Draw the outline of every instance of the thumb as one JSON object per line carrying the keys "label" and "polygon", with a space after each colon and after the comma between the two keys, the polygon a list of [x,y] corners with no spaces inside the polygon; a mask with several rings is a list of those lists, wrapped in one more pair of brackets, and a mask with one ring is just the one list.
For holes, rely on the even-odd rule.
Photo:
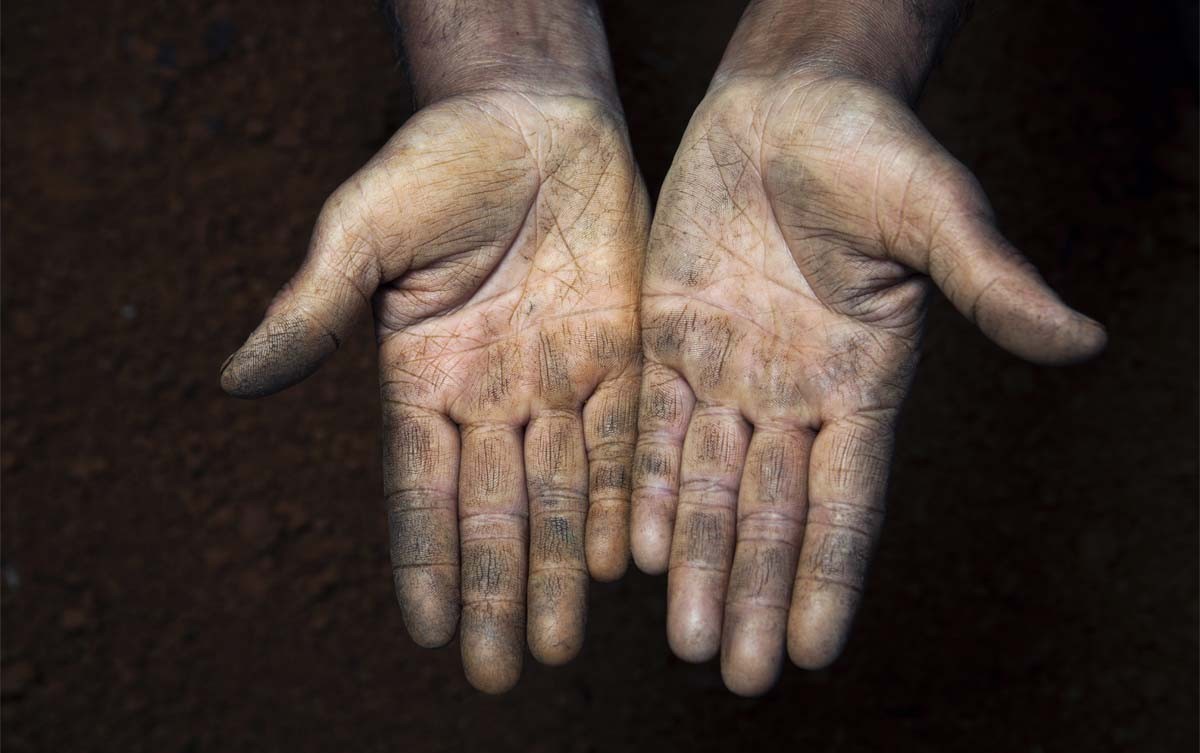
{"label": "thumb", "polygon": [[255,398],[273,394],[306,378],[337,350],[363,312],[369,308],[371,297],[380,282],[379,264],[369,233],[356,231],[353,223],[345,220],[349,214],[335,192],[323,210],[316,226],[307,257],[300,269],[273,300],[262,321],[238,350],[225,361],[221,373],[221,386],[226,393],[239,398]]}
{"label": "thumb", "polygon": [[1104,327],[1094,320],[1068,307],[1046,283],[1029,261],[1004,239],[987,218],[968,214],[943,225],[925,261],[924,269],[957,309],[998,345],[1018,356],[1034,363],[1057,365],[1079,362],[1097,355],[1105,346],[1107,338]]}

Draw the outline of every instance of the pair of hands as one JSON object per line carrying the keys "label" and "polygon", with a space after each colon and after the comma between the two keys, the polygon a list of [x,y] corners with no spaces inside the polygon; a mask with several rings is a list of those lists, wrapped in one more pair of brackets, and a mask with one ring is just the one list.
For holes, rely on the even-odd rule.
{"label": "pair of hands", "polygon": [[373,309],[380,356],[385,484],[395,588],[409,632],[421,646],[443,646],[459,632],[466,676],[477,689],[500,693],[518,681],[526,642],[537,660],[558,665],[577,655],[584,636],[588,579],[619,579],[630,555],[646,573],[668,572],[668,639],[681,659],[702,662],[720,653],[724,681],[733,692],[757,695],[774,684],[786,652],[801,668],[825,667],[844,645],[882,519],[895,419],[912,377],[929,282],[1002,347],[1036,362],[1065,364],[1103,348],[1103,328],[1064,306],[994,227],[986,199],[971,175],[933,140],[894,92],[851,72],[816,64],[763,75],[738,73],[715,82],[688,126],[652,218],[619,108],[606,99],[502,85],[453,94],[420,110],[368,164],[334,193],[320,214],[305,264],[269,307],[265,319],[222,369],[222,387],[237,397],[269,395],[306,377],[350,334],[362,311]]}

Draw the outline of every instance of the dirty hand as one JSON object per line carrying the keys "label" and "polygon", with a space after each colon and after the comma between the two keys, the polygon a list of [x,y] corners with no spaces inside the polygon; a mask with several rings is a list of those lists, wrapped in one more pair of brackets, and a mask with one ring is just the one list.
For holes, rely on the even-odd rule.
{"label": "dirty hand", "polygon": [[[265,396],[305,378],[339,347],[362,312],[373,309],[380,361],[385,484],[395,588],[409,633],[422,647],[446,644],[458,628],[468,681],[484,691],[502,692],[518,680],[526,638],[534,657],[551,665],[566,662],[581,649],[589,574],[607,581],[622,575],[628,558],[628,495],[641,367],[637,301],[649,212],[611,80],[599,17],[588,4],[566,2],[530,3],[526,13],[408,3],[398,9],[419,102],[425,104],[372,160],[331,195],[318,219],[306,261],[269,307],[264,320],[222,369],[222,386],[235,397]],[[515,42],[492,56],[490,39],[529,39],[529,61]],[[455,23],[444,14],[466,13],[468,23]],[[483,30],[483,24],[529,26]]]}
{"label": "dirty hand", "polygon": [[[1087,358],[1102,349],[1106,337],[1100,325],[1065,306],[995,227],[988,202],[973,176],[926,133],[905,102],[921,76],[851,53],[874,48],[870,39],[851,44],[859,26],[851,20],[820,46],[820,29],[837,21],[842,3],[752,3],[704,101],[693,116],[662,190],[651,233],[642,298],[644,369],[634,478],[631,544],[637,565],[649,574],[669,571],[667,632],[672,651],[687,661],[704,661],[720,653],[724,682],[738,694],[761,694],[776,681],[785,650],[801,668],[824,668],[842,650],[881,523],[897,413],[911,381],[930,280],[990,338],[1013,353],[1037,363],[1060,364]],[[779,29],[800,29],[819,38],[772,39]],[[922,52],[906,49],[882,59],[913,61]],[[807,19],[789,15],[822,7],[832,10]],[[779,51],[799,50],[793,59],[777,61]]]}

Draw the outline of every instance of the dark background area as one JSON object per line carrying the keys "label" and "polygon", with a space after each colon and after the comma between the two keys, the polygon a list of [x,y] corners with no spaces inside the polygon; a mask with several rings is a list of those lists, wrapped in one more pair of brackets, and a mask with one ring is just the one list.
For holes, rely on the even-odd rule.
{"label": "dark background area", "polygon": [[[594,589],[585,653],[564,669],[528,665],[520,685],[500,699],[477,694],[462,679],[457,646],[427,652],[408,640],[392,596],[381,497],[375,357],[369,326],[303,386],[257,404],[222,396],[216,373],[300,259],[321,201],[405,120],[409,96],[373,3],[6,2],[3,32],[2,692],[5,751],[632,750],[1194,751],[1197,734],[1197,100],[1194,5],[1126,2],[983,2],[929,84],[920,112],[932,131],[981,177],[1006,231],[1072,303],[1109,325],[1111,349],[1095,364],[1060,370],[1032,367],[1001,353],[939,300],[932,309],[922,367],[900,433],[889,517],[861,617],[845,656],[827,672],[786,671],[776,690],[760,700],[739,700],[723,690],[716,665],[689,666],[671,658],[664,638],[665,580],[636,574]],[[655,192],[741,9],[738,3],[611,2],[607,21],[636,153]]]}

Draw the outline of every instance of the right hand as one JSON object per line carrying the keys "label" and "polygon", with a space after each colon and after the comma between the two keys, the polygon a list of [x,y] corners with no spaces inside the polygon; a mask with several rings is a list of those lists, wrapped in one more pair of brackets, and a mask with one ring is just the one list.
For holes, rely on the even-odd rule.
{"label": "right hand", "polygon": [[520,673],[525,639],[536,658],[551,665],[566,662],[581,649],[589,574],[606,581],[622,575],[628,558],[628,496],[640,374],[639,279],[649,219],[647,202],[620,113],[593,99],[565,96],[535,96],[507,91],[478,91],[442,100],[416,114],[372,160],[329,198],[317,222],[307,260],[266,311],[265,319],[222,369],[222,387],[237,398],[266,396],[304,379],[349,336],[357,316],[373,307],[379,351],[384,432],[384,471],[395,588],[409,633],[420,646],[441,646],[452,639],[460,622],[465,674],[475,687],[495,693],[513,686]]}

